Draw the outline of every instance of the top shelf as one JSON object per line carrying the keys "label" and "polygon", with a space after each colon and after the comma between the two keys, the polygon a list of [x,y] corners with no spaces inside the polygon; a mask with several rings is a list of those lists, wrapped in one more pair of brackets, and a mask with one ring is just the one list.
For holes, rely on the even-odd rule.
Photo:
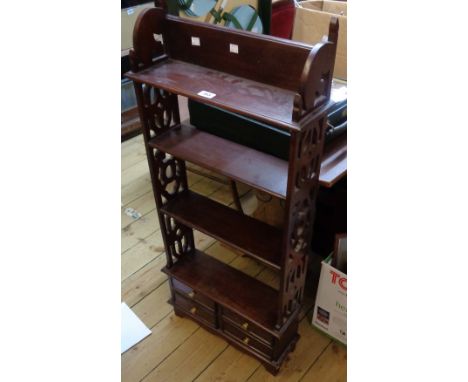
{"label": "top shelf", "polygon": [[338,18],[332,18],[329,25],[328,37],[313,46],[279,38],[181,19],[167,14],[163,8],[155,7],[141,13],[135,25],[133,36],[133,48],[130,53],[132,71],[125,75],[137,83],[142,83],[251,118],[290,132],[300,132],[312,121],[323,116],[334,103],[330,100],[331,81],[338,34]]}
{"label": "top shelf", "polygon": [[[299,129],[297,124],[292,121],[293,104],[295,92],[265,84],[204,67],[169,58],[151,67],[136,73],[131,72],[127,74],[128,78],[141,83],[146,83],[158,88],[231,111],[249,117],[268,123],[287,131]],[[211,99],[199,94],[203,91],[215,94]]]}

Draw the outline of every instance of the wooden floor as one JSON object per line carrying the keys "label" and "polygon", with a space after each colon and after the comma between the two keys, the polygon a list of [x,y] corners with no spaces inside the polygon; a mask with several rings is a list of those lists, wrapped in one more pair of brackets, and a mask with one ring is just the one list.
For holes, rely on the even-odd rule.
{"label": "wooden floor", "polygon": [[[235,349],[222,339],[207,332],[191,320],[176,317],[167,301],[170,295],[167,277],[160,270],[165,264],[164,250],[156,213],[142,137],[138,136],[122,144],[121,179],[122,214],[121,223],[121,262],[122,298],[152,331],[151,335],[122,355],[122,382],[143,381],[168,381],[173,382],[196,381],[298,381],[337,382],[346,380],[346,350],[310,326],[310,317],[313,300],[311,293],[307,293],[299,327],[301,337],[295,350],[289,357],[276,377],[269,374],[259,362]],[[274,272],[252,260],[223,246],[218,242],[199,232],[195,232],[196,246],[210,255],[274,287],[278,281]],[[228,186],[189,172],[189,186],[195,191],[227,205],[232,205],[231,193]],[[247,213],[253,212],[257,203],[250,189],[241,185],[242,204]],[[136,220],[124,212],[129,207],[141,213],[142,217]]]}

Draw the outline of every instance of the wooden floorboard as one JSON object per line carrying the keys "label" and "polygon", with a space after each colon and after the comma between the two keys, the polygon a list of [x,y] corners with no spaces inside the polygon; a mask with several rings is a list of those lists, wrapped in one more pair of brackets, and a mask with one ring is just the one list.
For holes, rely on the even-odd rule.
{"label": "wooden floorboard", "polygon": [[[257,368],[255,372],[249,377],[248,381],[252,382],[263,381],[274,381],[278,380],[290,382],[297,381],[306,373],[308,369],[315,361],[329,344],[330,340],[325,336],[313,329],[307,319],[303,319],[299,326],[299,333],[301,337],[297,344],[295,351],[290,354],[281,369],[277,377],[274,377],[262,367]],[[319,378],[316,382],[322,382]]]}
{"label": "wooden floorboard", "polygon": [[214,335],[203,329],[201,327],[194,333],[179,347],[156,368],[142,380],[146,382],[160,382],[165,381],[190,382],[200,374],[210,363],[214,361],[223,350],[228,346],[226,342],[218,336]]}
{"label": "wooden floorboard", "polygon": [[[171,297],[166,275],[160,271],[166,261],[156,213],[142,137],[138,136],[122,144],[122,252],[121,297],[153,332],[153,333],[121,356],[122,382],[145,381],[296,381],[342,382],[346,380],[346,349],[311,327],[309,320],[314,297],[306,295],[299,328],[301,339],[276,377],[271,376],[258,361],[242,353],[220,338],[209,333],[191,320],[175,316],[171,306],[165,302]],[[196,245],[207,254],[275,288],[279,285],[275,272],[253,260],[199,232],[195,232]],[[227,205],[232,205],[232,197],[228,186],[195,174],[188,173],[191,189]],[[245,186],[240,185],[244,211],[252,213],[256,205],[255,197]],[[143,215],[139,220],[124,213],[126,208],[132,208]]]}
{"label": "wooden floorboard", "polygon": [[332,342],[310,368],[301,380],[305,382],[316,382],[314,381],[329,382],[342,381],[346,380],[346,374],[347,366],[346,368],[347,357],[346,348],[342,345]]}

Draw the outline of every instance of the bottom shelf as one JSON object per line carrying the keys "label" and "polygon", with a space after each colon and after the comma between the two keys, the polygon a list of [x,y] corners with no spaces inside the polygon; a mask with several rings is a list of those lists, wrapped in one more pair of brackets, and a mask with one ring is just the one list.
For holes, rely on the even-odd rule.
{"label": "bottom shelf", "polygon": [[222,305],[227,307],[239,314],[246,317],[264,329],[274,334],[279,335],[275,329],[278,298],[278,292],[274,289],[247,275],[197,250],[194,255],[187,255],[180,259],[171,268],[163,267],[163,272],[177,279]]}

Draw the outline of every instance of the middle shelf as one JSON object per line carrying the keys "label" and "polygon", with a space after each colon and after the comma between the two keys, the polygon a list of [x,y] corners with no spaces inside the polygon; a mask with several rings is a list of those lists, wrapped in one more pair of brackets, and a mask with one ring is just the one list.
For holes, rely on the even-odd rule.
{"label": "middle shelf", "polygon": [[[288,177],[288,162],[276,157],[197,129],[187,123],[183,123],[171,130],[150,140],[149,145],[181,159],[195,164],[280,198],[285,200]],[[325,145],[322,160],[319,181],[322,187],[330,188],[347,173],[347,143],[346,134]]]}
{"label": "middle shelf", "polygon": [[188,161],[205,168],[273,195],[283,199],[287,198],[286,194],[288,174],[288,162],[270,155],[236,143],[199,130],[190,125],[184,123],[159,136],[150,140],[149,145],[183,160]]}
{"label": "middle shelf", "polygon": [[161,208],[162,212],[172,217],[183,224],[202,232],[239,250],[256,259],[262,263],[276,270],[280,269],[281,260],[282,234],[281,230],[253,218],[196,193],[187,190]]}

